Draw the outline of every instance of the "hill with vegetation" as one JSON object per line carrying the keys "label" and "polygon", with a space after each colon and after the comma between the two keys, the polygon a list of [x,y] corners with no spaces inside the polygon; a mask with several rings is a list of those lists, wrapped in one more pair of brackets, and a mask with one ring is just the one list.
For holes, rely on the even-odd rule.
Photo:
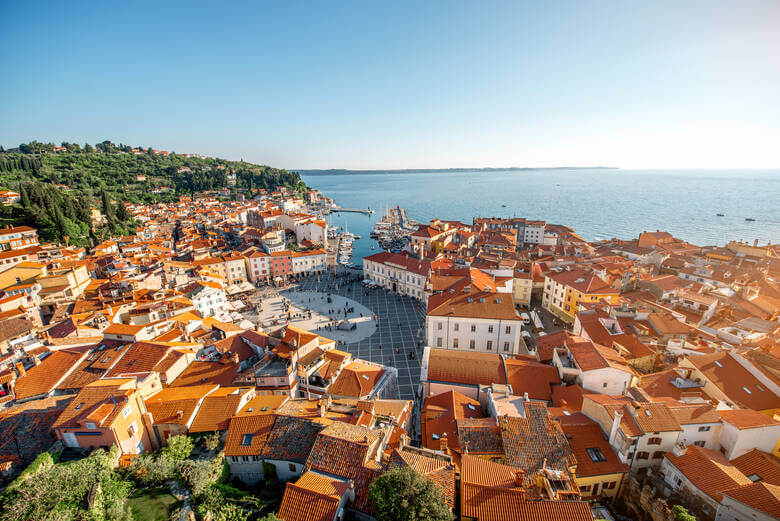
{"label": "hill with vegetation", "polygon": [[[33,141],[8,150],[0,149],[0,188],[18,192],[23,196],[20,203],[3,207],[0,211],[0,223],[32,226],[39,229],[42,240],[64,242],[67,238],[71,244],[87,246],[110,236],[131,233],[135,223],[123,203],[155,203],[176,201],[180,195],[194,195],[200,192],[216,190],[229,190],[231,195],[241,193],[250,196],[260,189],[272,190],[281,187],[302,190],[306,188],[297,173],[242,161],[233,161],[190,154],[179,154],[105,141],[94,146],[69,143],[56,144]],[[101,209],[105,219],[93,223],[91,208]]]}

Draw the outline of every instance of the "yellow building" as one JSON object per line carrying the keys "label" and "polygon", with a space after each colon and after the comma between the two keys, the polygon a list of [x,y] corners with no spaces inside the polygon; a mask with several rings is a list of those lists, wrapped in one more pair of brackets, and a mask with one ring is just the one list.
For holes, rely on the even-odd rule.
{"label": "yellow building", "polygon": [[629,466],[621,462],[603,435],[600,425],[593,421],[586,418],[579,424],[568,424],[564,422],[562,426],[577,461],[575,479],[584,500],[616,497],[621,486],[623,480],[629,471]]}
{"label": "yellow building", "polygon": [[570,324],[574,323],[575,317],[580,303],[595,302],[602,300],[612,304],[619,304],[619,291],[612,287],[605,281],[597,276],[594,272],[581,269],[551,271],[545,278],[545,283],[543,293],[542,306],[565,322]]}
{"label": "yellow building", "polygon": [[47,270],[45,265],[37,262],[25,261],[18,264],[0,273],[0,290],[4,290],[9,287],[17,284],[30,283],[39,277],[47,275]]}

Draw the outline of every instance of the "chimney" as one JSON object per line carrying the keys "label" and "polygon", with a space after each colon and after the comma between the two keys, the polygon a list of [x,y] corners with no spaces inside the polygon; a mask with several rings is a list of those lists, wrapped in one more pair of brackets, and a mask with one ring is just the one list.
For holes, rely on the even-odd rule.
{"label": "chimney", "polygon": [[34,356],[33,359],[34,365],[38,366],[39,365],[42,363],[40,359],[36,356]]}
{"label": "chimney", "polygon": [[320,417],[323,417],[326,413],[328,404],[327,400],[323,399],[319,399],[321,400],[318,400],[319,409],[319,413]]}
{"label": "chimney", "polygon": [[22,363],[23,362],[18,362],[15,366],[19,375],[19,377],[21,377],[25,376],[26,372],[26,371]]}
{"label": "chimney", "polygon": [[447,435],[445,434],[443,435],[442,435],[439,441],[440,443],[440,450],[446,454],[448,453],[448,444]]}
{"label": "chimney", "polygon": [[754,245],[752,246],[757,247],[758,247],[758,239],[756,239],[758,238],[754,239]]}
{"label": "chimney", "polygon": [[525,477],[525,471],[523,470],[517,470],[515,473],[515,486],[518,487],[522,488],[523,486],[524,481]]}
{"label": "chimney", "polygon": [[613,446],[616,438],[620,423],[622,419],[623,415],[623,411],[615,411],[615,414],[611,428],[609,438],[609,445]]}
{"label": "chimney", "polygon": [[523,397],[524,401],[529,401],[529,396],[528,392],[524,392]]}
{"label": "chimney", "polygon": [[351,478],[348,483],[347,498],[349,504],[350,504],[354,503],[355,499],[355,487],[354,482]]}

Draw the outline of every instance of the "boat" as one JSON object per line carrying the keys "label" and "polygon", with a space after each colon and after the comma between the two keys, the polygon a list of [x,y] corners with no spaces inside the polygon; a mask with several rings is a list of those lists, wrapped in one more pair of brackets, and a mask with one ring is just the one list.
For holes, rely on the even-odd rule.
{"label": "boat", "polygon": [[752,222],[757,220],[753,218],[752,218],[745,218],[745,222],[746,221]]}
{"label": "boat", "polygon": [[725,215],[721,213],[717,213],[716,216],[721,217]]}
{"label": "boat", "polygon": [[504,208],[508,205],[503,204],[502,207],[504,207]]}

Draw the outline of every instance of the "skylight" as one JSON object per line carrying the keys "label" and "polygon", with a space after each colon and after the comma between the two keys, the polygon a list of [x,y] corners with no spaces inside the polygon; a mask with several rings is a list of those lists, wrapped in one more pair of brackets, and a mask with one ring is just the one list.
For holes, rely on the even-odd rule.
{"label": "skylight", "polygon": [[718,367],[722,368],[723,366],[719,361],[715,360],[714,362]]}
{"label": "skylight", "polygon": [[476,407],[473,404],[469,403],[468,402],[467,407],[471,410],[476,411]]}
{"label": "skylight", "polygon": [[600,448],[596,447],[594,448],[586,448],[586,452],[593,462],[605,462],[606,458]]}
{"label": "skylight", "polygon": [[244,434],[242,441],[242,446],[250,446],[252,442],[254,434]]}
{"label": "skylight", "polygon": [[752,393],[747,387],[744,386],[742,387],[745,392],[749,394],[753,394]]}
{"label": "skylight", "polygon": [[439,435],[434,433],[433,435],[432,433],[432,439],[437,440],[438,440],[442,437]]}

